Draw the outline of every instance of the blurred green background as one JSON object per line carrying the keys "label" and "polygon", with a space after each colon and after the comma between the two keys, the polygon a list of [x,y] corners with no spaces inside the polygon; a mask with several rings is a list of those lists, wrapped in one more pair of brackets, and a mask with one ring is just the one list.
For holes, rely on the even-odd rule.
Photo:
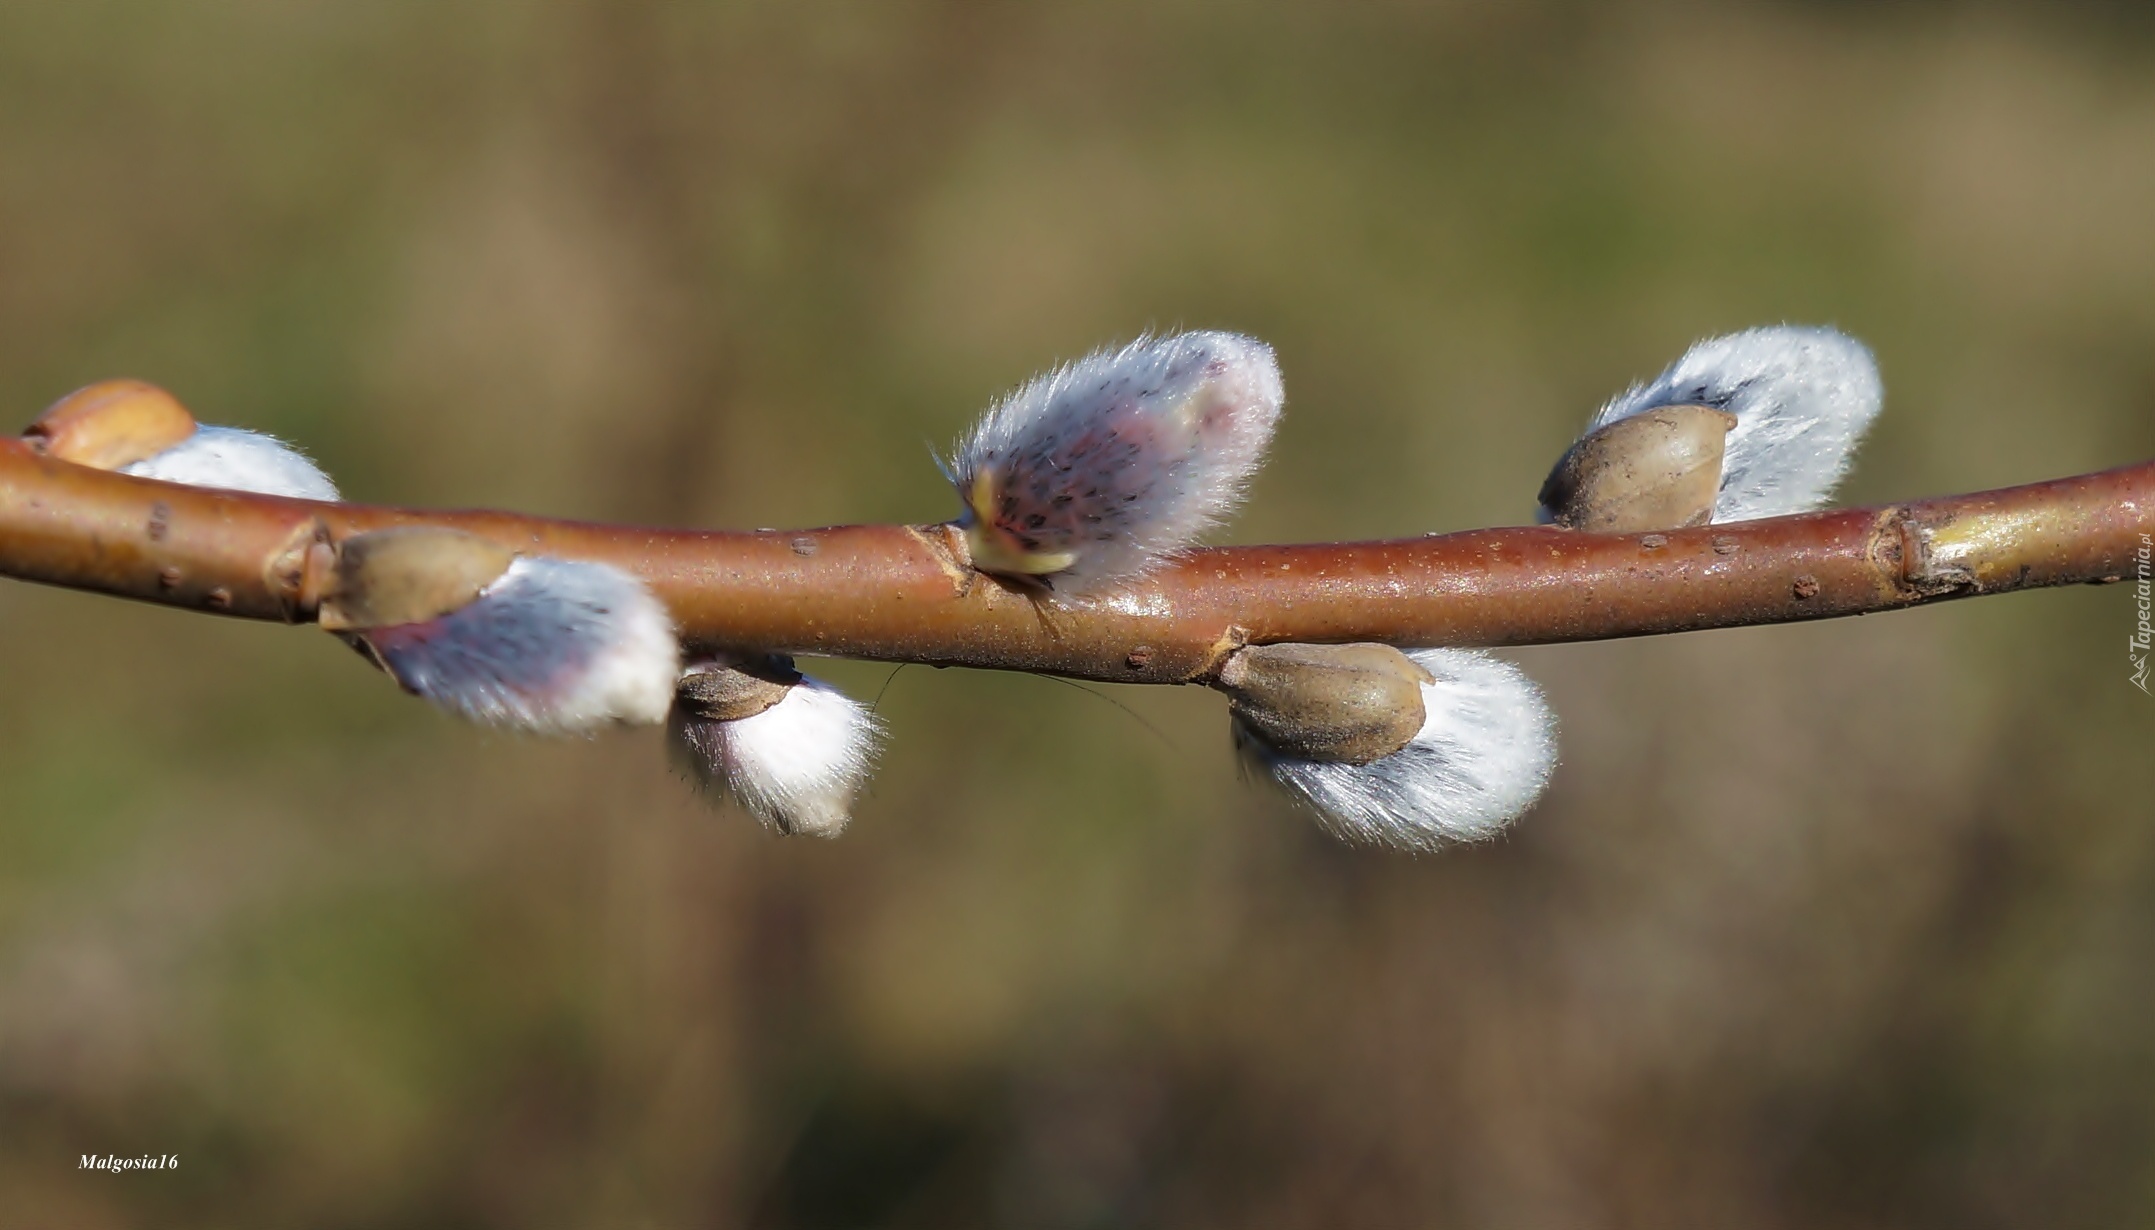
{"label": "blurred green background", "polygon": [[[776,839],[691,797],[648,731],[551,744],[464,728],[405,698],[326,637],[0,582],[0,1223],[10,1227],[1950,1227],[2155,1225],[2155,704],[2127,684],[2128,587],[2045,592],[1837,623],[1518,652],[1563,718],[1563,760],[1548,798],[1501,842],[1426,858],[1344,849],[1235,773],[1218,698],[1191,690],[1105,689],[1159,731],[1082,692],[1032,677],[831,663],[826,674],[880,704],[895,736],[852,830],[836,843]],[[1877,347],[1890,396],[1846,495],[1869,501],[2031,481],[2155,456],[2155,21],[2131,3],[770,4],[78,0],[0,5],[0,391],[18,422],[87,380],[132,375],[167,385],[202,415],[302,441],[356,498],[717,527],[940,519],[956,509],[924,452],[1031,371],[1148,328],[1233,327],[1279,347],[1291,408],[1235,541],[1385,536],[1524,521],[1544,470],[1599,401],[1707,334],[1778,320],[1837,323]],[[80,1153],[179,1154],[176,1173],[78,1172]]]}

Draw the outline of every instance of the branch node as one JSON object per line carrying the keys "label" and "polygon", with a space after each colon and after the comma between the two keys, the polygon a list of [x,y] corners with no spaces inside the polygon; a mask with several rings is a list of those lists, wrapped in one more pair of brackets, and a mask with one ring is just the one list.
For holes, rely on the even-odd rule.
{"label": "branch node", "polygon": [[[334,571],[336,555],[328,526],[318,519],[311,519],[296,528],[281,549],[270,557],[263,570],[264,582],[278,602],[286,623],[296,624],[313,622]],[[176,584],[176,569],[167,569]]]}
{"label": "branch node", "polygon": [[954,596],[962,598],[969,594],[981,575],[972,568],[963,533],[951,522],[929,525],[910,525],[903,527],[906,533],[921,545],[936,564],[952,581]]}

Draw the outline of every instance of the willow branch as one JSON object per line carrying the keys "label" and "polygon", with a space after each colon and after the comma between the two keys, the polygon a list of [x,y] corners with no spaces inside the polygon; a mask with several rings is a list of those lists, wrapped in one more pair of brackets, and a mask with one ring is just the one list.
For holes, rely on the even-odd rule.
{"label": "willow branch", "polygon": [[1115,682],[1178,683],[1208,678],[1233,649],[1251,643],[1380,641],[1403,646],[1514,645],[1591,640],[1858,615],[1948,599],[2126,577],[2155,521],[2155,462],[1997,491],[1653,534],[1594,535],[1547,527],[1498,528],[1393,541],[1195,549],[1120,593],[1082,602],[1015,591],[969,568],[960,537],[943,526],[852,526],[785,532],[704,532],[607,526],[488,511],[436,511],[311,502],[172,485],[65,463],[9,439],[0,443],[0,575],[231,616],[296,623],[313,621],[338,541],[361,531],[421,524],[462,528],[521,551],[608,563],[641,577],[668,607],[689,645],[1054,673]]}

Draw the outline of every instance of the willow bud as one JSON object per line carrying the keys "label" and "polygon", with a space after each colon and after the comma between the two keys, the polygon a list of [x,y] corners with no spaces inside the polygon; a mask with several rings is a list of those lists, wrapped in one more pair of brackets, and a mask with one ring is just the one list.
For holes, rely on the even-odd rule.
{"label": "willow bud", "polygon": [[1618,533],[1676,529],[1704,524],[1711,520],[1720,486],[1726,438],[1737,422],[1733,414],[1707,406],[1662,406],[1617,420],[1586,435],[1570,448],[1551,471],[1538,496],[1545,518],[1559,525],[1587,532]]}
{"label": "willow bud", "polygon": [[1665,407],[1707,406],[1733,414],[1736,423],[1725,439],[1711,521],[1729,522],[1806,512],[1824,505],[1849,464],[1855,449],[1881,407],[1882,388],[1876,363],[1864,344],[1832,329],[1783,325],[1755,329],[1700,341],[1653,381],[1632,388],[1603,407],[1588,428],[1591,433]]}
{"label": "willow bud", "polygon": [[1161,339],[1142,338],[1116,351],[1102,351],[1035,379],[998,403],[959,447],[947,471],[966,507],[960,525],[974,568],[1075,594],[1136,576],[1193,542],[1232,509],[1263,455],[1283,405],[1283,389],[1272,349],[1255,339],[1225,332],[1194,332]]}
{"label": "willow bud", "polygon": [[133,476],[195,486],[328,502],[340,498],[335,485],[317,465],[298,450],[270,436],[231,427],[199,424],[167,391],[137,380],[111,380],[80,388],[49,407],[23,434],[45,454],[77,464]]}
{"label": "willow bud", "polygon": [[[1342,646],[1327,651],[1334,661],[1315,666],[1291,665],[1292,655],[1263,654],[1250,675],[1302,681],[1264,687],[1287,701],[1263,706],[1273,734],[1237,711],[1232,731],[1248,766],[1313,811],[1325,828],[1346,840],[1420,850],[1491,837],[1533,804],[1548,780],[1556,754],[1554,720],[1532,681],[1510,664],[1472,650],[1428,649],[1401,655],[1418,676],[1408,674],[1381,654],[1342,653],[1380,647]],[[1421,721],[1395,749],[1366,760],[1358,758],[1395,741],[1399,732],[1398,685],[1409,680],[1419,694]]]}
{"label": "willow bud", "polygon": [[1420,687],[1432,677],[1397,648],[1381,644],[1316,645],[1278,644],[1248,647],[1235,653],[1221,669],[1216,686],[1230,697],[1230,712],[1244,733],[1282,754],[1306,760],[1363,765],[1404,748],[1422,728],[1426,716]]}
{"label": "willow bud", "polygon": [[837,836],[849,821],[852,803],[872,764],[879,727],[871,711],[832,686],[800,674],[789,659],[775,654],[693,662],[679,678],[667,729],[676,757],[712,798],[731,798],[771,829],[787,835]]}
{"label": "willow bud", "polygon": [[786,659],[769,658],[754,671],[713,662],[695,664],[686,669],[676,684],[675,709],[688,716],[713,721],[739,721],[764,713],[782,701],[804,678]]}
{"label": "willow bud", "polygon": [[23,434],[48,456],[109,472],[142,461],[186,441],[197,429],[196,421],[170,393],[146,382],[122,379],[96,383],[70,393],[45,410]]}
{"label": "willow bud", "polygon": [[520,556],[485,538],[444,527],[401,527],[351,536],[341,543],[319,621],[370,657],[408,691],[468,720],[544,733],[583,733],[614,722],[655,724],[665,719],[679,668],[679,650],[670,618],[656,598],[634,577],[609,565],[539,556]]}
{"label": "willow bud", "polygon": [[229,427],[204,424],[184,441],[149,458],[120,468],[122,474],[188,485],[326,502],[340,499],[336,485],[312,460],[290,445],[268,435]]}
{"label": "willow bud", "polygon": [[330,631],[361,630],[429,621],[466,607],[508,570],[518,554],[490,539],[454,529],[414,525],[358,534],[341,542],[330,587],[322,601],[318,618],[321,626]]}

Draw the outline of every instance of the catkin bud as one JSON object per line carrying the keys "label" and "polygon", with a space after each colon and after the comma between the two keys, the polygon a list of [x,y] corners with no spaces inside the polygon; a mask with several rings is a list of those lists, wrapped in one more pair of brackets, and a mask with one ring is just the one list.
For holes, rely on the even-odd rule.
{"label": "catkin bud", "polygon": [[1595,417],[1588,432],[1665,407],[1704,406],[1732,413],[1736,423],[1726,436],[1711,521],[1729,522],[1806,512],[1825,504],[1881,405],[1882,385],[1870,351],[1855,339],[1828,328],[1777,325],[1700,341],[1652,382],[1635,387],[1610,402]]}
{"label": "catkin bud", "polygon": [[852,802],[872,765],[878,729],[873,713],[835,688],[797,672],[790,659],[777,655],[753,655],[692,663],[680,676],[667,728],[678,761],[711,796],[732,798],[768,827],[783,834],[835,837],[849,821]]}
{"label": "catkin bud", "polygon": [[340,498],[333,481],[303,453],[272,437],[235,428],[200,424],[166,391],[138,380],[111,380],[84,387],[50,406],[24,434],[47,455],[74,463],[133,476],[203,487],[330,502]]}
{"label": "catkin bud", "polygon": [[617,722],[655,724],[665,719],[679,667],[679,650],[667,611],[638,579],[609,565],[513,553],[486,538],[440,527],[406,527],[355,535],[340,544],[334,573],[320,609],[320,621],[372,658],[407,690],[467,720],[543,733],[579,733]]}
{"label": "catkin bud", "polygon": [[[1372,759],[1336,758],[1341,749],[1358,756],[1382,743],[1361,743],[1351,733],[1377,725],[1353,719],[1388,710],[1396,692],[1389,683],[1371,688],[1359,678],[1366,672],[1399,679],[1397,666],[1380,666],[1374,654],[1357,665],[1285,668],[1280,675],[1310,679],[1296,705],[1326,717],[1274,718],[1274,728],[1291,732],[1281,743],[1238,712],[1232,727],[1238,749],[1250,767],[1313,811],[1326,829],[1346,840],[1420,850],[1491,837],[1535,803],[1555,761],[1554,721],[1535,684],[1515,667],[1480,652],[1431,648],[1404,655],[1420,673],[1421,722],[1404,744]],[[1351,736],[1335,744],[1294,733],[1309,728]],[[1282,745],[1300,738],[1307,755]],[[1397,727],[1387,727],[1386,741],[1396,737]]]}
{"label": "catkin bud", "polygon": [[334,483],[314,462],[292,446],[267,435],[230,427],[203,425],[184,441],[149,458],[120,468],[122,474],[201,487],[328,502],[340,499]]}
{"label": "catkin bud", "polygon": [[1279,372],[1270,348],[1252,338],[1221,332],[1195,332],[1162,339],[1141,339],[1117,351],[1101,351],[1026,384],[994,407],[957,451],[948,472],[966,506],[960,523],[974,568],[1077,594],[1137,575],[1189,544],[1231,511],[1264,452],[1284,402]]}

